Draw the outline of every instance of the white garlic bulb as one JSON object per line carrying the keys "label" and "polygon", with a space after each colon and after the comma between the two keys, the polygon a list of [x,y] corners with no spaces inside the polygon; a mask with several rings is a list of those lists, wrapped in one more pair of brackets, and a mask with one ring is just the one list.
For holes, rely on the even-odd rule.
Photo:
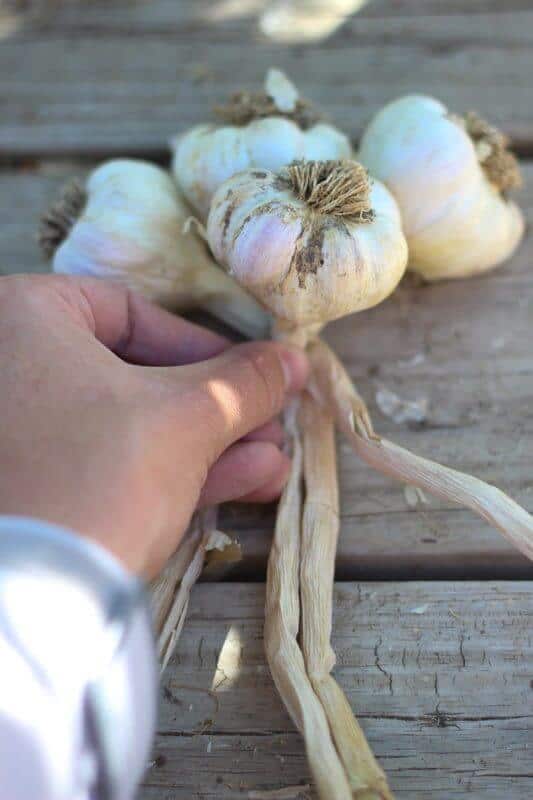
{"label": "white garlic bulb", "polygon": [[352,150],[348,138],[334,127],[321,121],[306,101],[301,100],[296,89],[279,70],[271,69],[267,74],[264,91],[252,94],[243,92],[237,93],[227,107],[218,109],[219,114],[227,124],[221,126],[210,124],[199,125],[173,140],[173,172],[183,194],[202,219],[206,218],[213,194],[223,182],[238,172],[253,167],[276,171],[297,159],[321,160],[351,158]]}
{"label": "white garlic bulb", "polygon": [[384,107],[372,120],[363,135],[358,158],[373,175],[385,183],[398,202],[409,247],[409,268],[431,281],[443,278],[461,278],[488,270],[508,258],[519,243],[524,231],[524,221],[520,209],[507,198],[507,191],[521,184],[517,160],[508,150],[506,137],[471,112],[463,118],[450,114],[444,105],[432,98],[414,95],[401,98]]}
{"label": "white garlic bulb", "polygon": [[46,255],[52,258],[54,272],[111,279],[124,284],[160,304],[173,310],[202,307],[242,332],[255,338],[264,336],[268,332],[269,320],[262,308],[215,263],[205,242],[192,230],[184,231],[189,212],[169,175],[157,166],[137,160],[113,160],[103,164],[90,175],[85,186],[74,184],[66,188],[60,201],[43,219],[41,230],[41,245]]}
{"label": "white garlic bulb", "polygon": [[214,195],[207,223],[208,239],[216,258],[235,279],[263,303],[285,327],[318,329],[330,320],[376,305],[393,291],[405,271],[407,259],[407,247],[401,227],[400,215],[393,197],[381,183],[369,180],[365,169],[353,161],[327,161],[323,162],[296,162],[278,173],[255,169],[244,171],[225,182]]}

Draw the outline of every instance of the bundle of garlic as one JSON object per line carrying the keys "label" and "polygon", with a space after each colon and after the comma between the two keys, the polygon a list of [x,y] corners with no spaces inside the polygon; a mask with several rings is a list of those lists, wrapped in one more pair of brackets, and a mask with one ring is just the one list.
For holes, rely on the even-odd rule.
{"label": "bundle of garlic", "polygon": [[309,103],[301,99],[297,90],[282,72],[271,68],[266,76],[263,92],[239,92],[233,95],[227,106],[215,109],[223,125],[205,124],[197,126],[172,141],[174,176],[183,194],[202,219],[206,218],[213,194],[223,182],[241,170],[253,167],[263,168],[275,171],[299,158],[314,159],[336,159],[351,158],[352,150],[348,138],[334,127],[322,121],[321,116]]}
{"label": "bundle of garlic", "polygon": [[[207,223],[208,239],[216,259],[274,315],[274,336],[307,348],[313,369],[309,393],[286,412],[286,426],[293,450],[291,474],[278,508],[275,535],[268,566],[265,632],[266,651],[274,681],[296,726],[304,736],[309,763],[320,797],[329,800],[386,800],[392,796],[385,777],[373,756],[342,691],[330,674],[335,660],[330,644],[335,551],[338,531],[338,494],[333,433],[335,421],[358,453],[369,465],[395,478],[471,508],[501,530],[524,553],[533,559],[533,518],[502,493],[480,481],[415,456],[375,435],[366,407],[336,357],[317,336],[327,321],[377,304],[394,290],[406,267],[407,251],[398,209],[390,193],[377,181],[371,183],[363,167],[354,161],[298,162],[276,173],[254,169],[241,172],[222,185],[214,195]],[[306,489],[302,515],[302,479]]]}
{"label": "bundle of garlic", "polygon": [[124,284],[160,304],[173,310],[201,307],[252,338],[264,337],[269,327],[268,316],[250,295],[227,276],[213,260],[205,243],[187,223],[190,213],[169,175],[157,166],[138,160],[113,160],[104,164],[91,173],[84,187],[73,181],[65,187],[61,198],[42,219],[40,234],[41,247],[46,256],[52,259],[54,272],[107,278]]}
{"label": "bundle of garlic", "polygon": [[363,134],[358,157],[371,173],[386,184],[398,203],[409,248],[409,268],[430,281],[446,278],[461,278],[489,270],[508,258],[521,240],[524,230],[522,211],[506,197],[509,191],[521,185],[519,164],[509,151],[506,137],[471,111],[464,118],[450,113],[443,104],[429,97],[413,95],[401,98],[384,107],[372,120]]}
{"label": "bundle of garlic", "polygon": [[[272,335],[307,349],[313,370],[309,390],[286,411],[286,430],[292,445],[292,468],[279,508],[267,577],[265,644],[272,675],[291,716],[303,736],[319,796],[328,800],[390,800],[393,796],[344,695],[330,673],[336,659],[331,648],[332,597],[339,508],[334,431],[337,425],[363,460],[389,476],[468,507],[501,530],[526,556],[533,559],[533,518],[502,493],[476,479],[418,457],[375,435],[366,407],[337,358],[318,336],[327,321],[377,305],[393,291],[406,269],[409,248],[410,267],[429,279],[460,277],[487,269],[509,256],[523,233],[522,216],[505,194],[519,182],[519,172],[503,136],[475,116],[451,117],[442,105],[428,98],[405,98],[381,111],[366,132],[361,145],[361,160],[383,183],[369,178],[365,168],[351,159],[349,139],[319,118],[281,72],[270,69],[262,94],[238,93],[220,114],[227,124],[197,126],[174,142],[173,173],[181,193],[207,224],[206,234],[214,259],[190,227],[186,233],[187,205],[166,172],[152,165],[133,161],[112,161],[92,173],[86,186],[68,190],[43,223],[41,240],[57,271],[114,278],[171,308],[201,305],[251,336],[263,336],[273,315]],[[178,552],[152,588],[160,658],[166,665],[182,628],[191,588],[200,573],[207,551],[220,541],[214,510],[197,515]]]}

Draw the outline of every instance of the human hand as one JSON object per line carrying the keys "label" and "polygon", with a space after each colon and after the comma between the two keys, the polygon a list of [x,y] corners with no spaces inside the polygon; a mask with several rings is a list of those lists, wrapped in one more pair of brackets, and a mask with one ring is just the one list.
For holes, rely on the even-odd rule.
{"label": "human hand", "polygon": [[273,342],[232,346],[224,338],[165,312],[126,290],[102,281],[51,276],[12,276],[0,278],[0,362],[2,366],[2,391],[0,397],[0,513],[32,516],[66,526],[106,547],[131,570],[148,578],[156,574],[175,550],[196,507],[231,500],[268,501],[277,498],[287,478],[289,462],[281,450],[282,432],[279,422],[273,421],[290,394],[303,388],[308,373],[304,354]]}

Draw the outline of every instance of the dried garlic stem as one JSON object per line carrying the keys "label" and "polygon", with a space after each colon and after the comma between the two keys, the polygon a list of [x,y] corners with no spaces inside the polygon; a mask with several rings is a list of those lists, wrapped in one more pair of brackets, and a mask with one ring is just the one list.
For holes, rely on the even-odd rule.
{"label": "dried garlic stem", "polygon": [[197,546],[193,556],[182,578],[181,583],[172,603],[157,641],[158,656],[161,663],[160,672],[164,671],[179,639],[185,619],[188,607],[190,595],[193,587],[201,573],[205,557],[205,549],[211,535],[216,528],[217,509],[214,507],[199,513],[198,522],[201,534],[201,538]]}
{"label": "dried garlic stem", "polygon": [[300,616],[299,587],[302,457],[302,450],[296,422],[297,401],[286,413],[286,429],[293,442],[292,464],[289,480],[279,503],[273,543],[268,564],[267,577],[264,639],[267,658],[275,684],[293,721],[304,737],[308,759],[319,796],[324,800],[350,800],[352,795],[345,773],[333,744],[324,711],[312,688],[307,675],[303,657],[297,640]]}
{"label": "dried garlic stem", "polygon": [[498,489],[473,477],[415,455],[391,442],[374,435],[367,410],[340,361],[322,341],[316,340],[309,348],[317,391],[327,407],[334,412],[338,426],[348,438],[354,449],[362,459],[374,468],[404,483],[415,485],[443,499],[466,506],[502,532],[524,555],[533,561],[533,519],[529,513]]}
{"label": "dried garlic stem", "polygon": [[330,673],[335,663],[335,656],[330,643],[332,624],[332,605],[335,563],[339,525],[339,500],[333,416],[308,395],[303,398],[300,419],[303,441],[306,496],[302,524],[300,569],[302,614],[302,647],[309,679],[326,713],[334,741],[347,774],[354,798],[361,800],[393,800],[385,775],[378,764],[343,692]]}
{"label": "dried garlic stem", "polygon": [[169,561],[160,575],[150,585],[151,604],[153,621],[156,636],[159,638],[180,583],[187,569],[193,558],[200,540],[201,531],[195,515],[184,538],[173,557]]}

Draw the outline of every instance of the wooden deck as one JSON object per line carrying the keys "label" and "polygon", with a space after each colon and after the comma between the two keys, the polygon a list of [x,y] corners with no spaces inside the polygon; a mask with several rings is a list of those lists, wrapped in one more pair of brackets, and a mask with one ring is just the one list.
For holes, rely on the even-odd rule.
{"label": "wooden deck", "polygon": [[[499,799],[531,797],[531,695],[532,642],[525,632],[533,617],[531,585],[523,582],[445,583],[387,583],[337,584],[335,608],[334,645],[337,655],[336,674],[386,771],[398,798],[445,800],[467,797]],[[177,654],[166,673],[162,693],[160,729],[154,753],[154,764],[147,776],[143,800],[165,800],[178,797],[243,798],[250,792],[309,783],[303,745],[278,697],[264,661],[262,645],[263,586],[255,584],[204,584],[195,590],[189,620]]]}
{"label": "wooden deck", "polygon": [[[368,403],[379,431],[409,448],[497,484],[533,512],[533,10],[530,0],[371,0],[355,15],[337,13],[336,29],[326,37],[305,41],[277,41],[263,34],[266,0],[106,0],[9,2],[0,4],[0,273],[47,270],[36,247],[36,221],[66,177],[83,174],[102,158],[119,154],[168,160],[166,143],[172,134],[208,117],[210,107],[237,87],[257,87],[268,65],[279,66],[355,140],[371,113],[386,101],[408,91],[431,92],[458,111],[475,107],[510,134],[523,161],[526,185],[519,199],[529,220],[525,242],[511,263],[492,275],[462,283],[417,288],[410,279],[380,308],[331,325],[326,337],[343,358]],[[498,535],[466,511],[433,500],[411,509],[402,488],[370,471],[341,443],[342,528],[338,559],[335,628],[339,680],[347,692],[399,798],[526,800],[533,796],[533,662],[530,637],[533,608],[533,573],[529,564]],[[163,679],[160,730],[142,799],[237,798],[309,782],[303,748],[272,688],[261,645],[262,584],[273,521],[273,509],[227,508],[223,527],[238,535],[245,557],[221,583],[204,584],[195,591],[184,638]],[[381,411],[375,397],[385,389],[428,406],[422,423],[398,423]],[[348,3],[330,0],[330,14]],[[231,676],[224,677],[224,659],[229,658]]]}

